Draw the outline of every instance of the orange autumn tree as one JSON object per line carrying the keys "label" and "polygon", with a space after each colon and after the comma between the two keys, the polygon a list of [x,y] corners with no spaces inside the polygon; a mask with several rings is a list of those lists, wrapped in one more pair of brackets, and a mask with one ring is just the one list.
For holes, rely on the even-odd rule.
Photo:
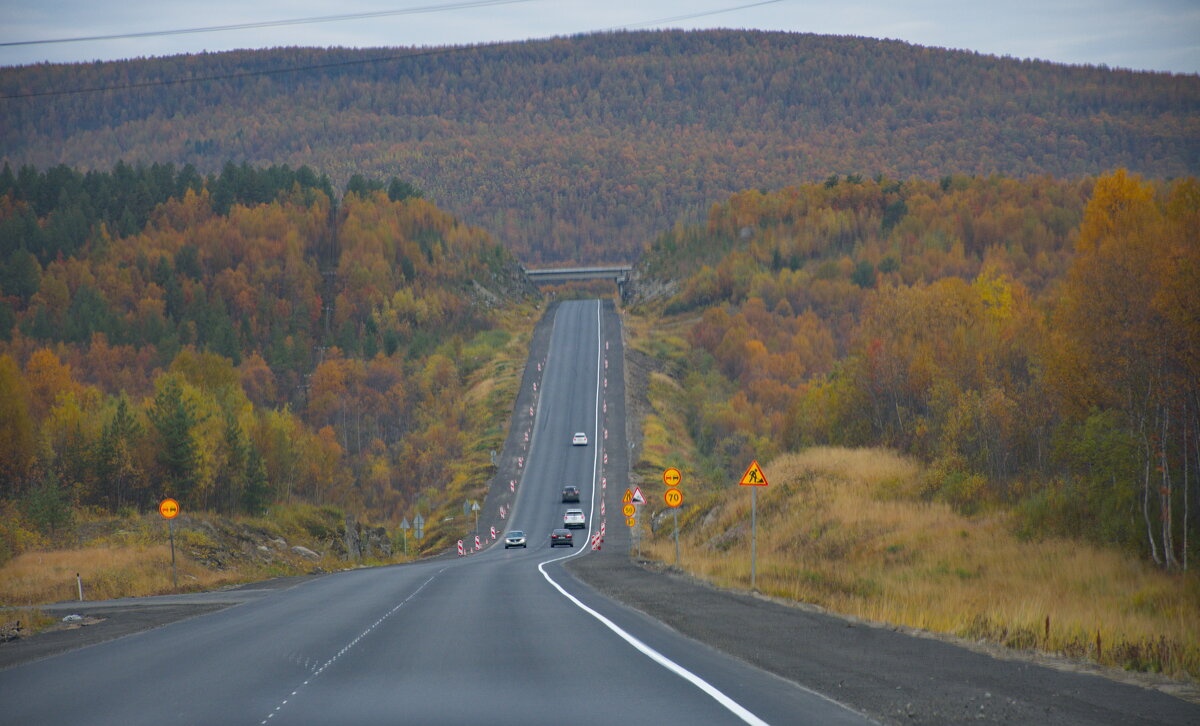
{"label": "orange autumn tree", "polygon": [[[1049,357],[1051,377],[1064,402],[1079,415],[1093,408],[1119,411],[1124,429],[1138,442],[1138,481],[1115,481],[1114,486],[1137,487],[1147,546],[1154,561],[1168,568],[1182,565],[1186,547],[1175,535],[1186,536],[1189,526],[1189,465],[1200,446],[1197,422],[1200,382],[1196,375],[1196,288],[1187,286],[1196,279],[1197,237],[1197,197],[1194,180],[1179,184],[1167,200],[1157,199],[1153,187],[1122,170],[1099,180],[1085,214],[1056,317],[1054,354]],[[1182,497],[1183,521],[1177,521],[1176,504]]]}

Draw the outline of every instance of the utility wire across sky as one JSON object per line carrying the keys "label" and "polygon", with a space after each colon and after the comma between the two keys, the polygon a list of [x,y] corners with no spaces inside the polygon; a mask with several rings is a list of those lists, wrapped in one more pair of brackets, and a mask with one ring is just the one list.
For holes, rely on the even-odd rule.
{"label": "utility wire across sky", "polygon": [[[0,101],[7,100],[124,90],[300,72],[408,59],[509,45],[517,41],[498,41],[491,43],[430,49],[370,58],[281,68],[230,73],[208,76],[154,80],[110,86],[42,91],[0,96]],[[251,23],[100,36],[7,42],[0,42],[0,46],[75,42],[162,36],[341,21],[397,15],[468,9],[488,6],[531,2],[535,0],[475,0],[434,6],[423,6],[404,10],[382,11]],[[752,3],[614,27],[595,32],[610,32],[671,22],[676,22],[782,2],[782,0],[762,0]]]}
{"label": "utility wire across sky", "polygon": [[0,42],[0,47],[8,47],[143,38],[278,27],[335,22],[450,11],[531,2],[536,0],[472,0],[464,2],[458,2],[401,9],[348,14],[341,14],[303,18],[254,22],[190,28],[75,37]]}

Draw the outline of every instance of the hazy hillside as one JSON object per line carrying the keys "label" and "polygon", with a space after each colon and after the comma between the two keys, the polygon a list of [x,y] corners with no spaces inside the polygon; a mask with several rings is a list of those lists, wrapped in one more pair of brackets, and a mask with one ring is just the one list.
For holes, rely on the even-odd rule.
{"label": "hazy hillside", "polygon": [[[0,70],[0,95],[51,94],[1,100],[0,156],[13,166],[66,164],[107,171],[118,161],[193,163],[202,174],[218,171],[226,161],[319,167],[340,187],[354,174],[411,179],[438,205],[490,232],[526,261],[634,259],[644,243],[685,215],[700,217],[710,204],[746,188],[769,189],[849,173],[935,180],[949,174],[1074,177],[1121,167],[1156,178],[1200,173],[1200,78],[1028,62],[865,39],[746,31],[609,33],[488,47],[418,51],[287,49],[209,54],[124,62],[11,68]],[[189,77],[221,79],[175,85],[162,82]],[[89,88],[126,88],[74,95],[60,92]]]}

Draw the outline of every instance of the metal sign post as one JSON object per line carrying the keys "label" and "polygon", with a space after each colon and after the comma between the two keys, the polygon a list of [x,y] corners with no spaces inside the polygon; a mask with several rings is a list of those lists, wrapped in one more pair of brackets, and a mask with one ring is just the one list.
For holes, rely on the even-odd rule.
{"label": "metal sign post", "polygon": [[400,525],[403,537],[403,552],[405,557],[407,557],[407,533],[411,526],[407,518],[405,517]]}
{"label": "metal sign post", "polygon": [[675,564],[678,568],[680,564],[680,555],[678,531],[678,508],[673,508],[674,532],[675,556]]}
{"label": "metal sign post", "polygon": [[472,501],[471,505],[471,509],[475,515],[475,520],[474,531],[477,535],[478,531],[478,513],[481,508],[477,501]]}
{"label": "metal sign post", "polygon": [[672,467],[664,471],[663,480],[668,488],[664,494],[664,502],[673,509],[675,554],[675,564],[678,568],[680,564],[680,556],[678,522],[678,511],[683,499],[683,492],[678,487],[682,480],[681,472],[676,468]]}
{"label": "metal sign post", "polygon": [[180,508],[178,502],[172,498],[166,498],[160,504],[160,514],[168,520],[173,588],[178,590],[176,562],[173,533],[173,520],[179,514]]}
{"label": "metal sign post", "polygon": [[751,590],[756,590],[756,500],[757,486],[752,489],[752,531],[751,554]]}
{"label": "metal sign post", "polygon": [[756,590],[756,496],[757,488],[768,486],[764,473],[755,459],[750,465],[739,482],[739,486],[752,486],[752,513],[751,566],[751,589]]}

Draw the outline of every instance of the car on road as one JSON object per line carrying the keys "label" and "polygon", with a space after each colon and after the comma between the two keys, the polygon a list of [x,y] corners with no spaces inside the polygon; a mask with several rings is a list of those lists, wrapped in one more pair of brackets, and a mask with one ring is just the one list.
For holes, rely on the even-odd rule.
{"label": "car on road", "polygon": [[586,522],[585,515],[582,509],[573,509],[566,510],[563,519],[565,528],[582,528],[586,527]]}
{"label": "car on road", "polygon": [[550,535],[550,545],[552,548],[560,544],[562,544],[573,547],[573,536],[569,529],[562,528],[553,529]]}
{"label": "car on road", "polygon": [[505,549],[512,547],[516,547],[527,548],[526,536],[523,531],[515,530],[511,530],[505,537]]}
{"label": "car on road", "polygon": [[579,487],[572,485],[563,486],[561,499],[563,503],[567,503],[572,502],[576,503],[580,502],[580,492]]}
{"label": "car on road", "polygon": [[572,441],[572,445],[577,446],[586,446],[588,442],[587,434],[583,432],[578,432],[574,434]]}

